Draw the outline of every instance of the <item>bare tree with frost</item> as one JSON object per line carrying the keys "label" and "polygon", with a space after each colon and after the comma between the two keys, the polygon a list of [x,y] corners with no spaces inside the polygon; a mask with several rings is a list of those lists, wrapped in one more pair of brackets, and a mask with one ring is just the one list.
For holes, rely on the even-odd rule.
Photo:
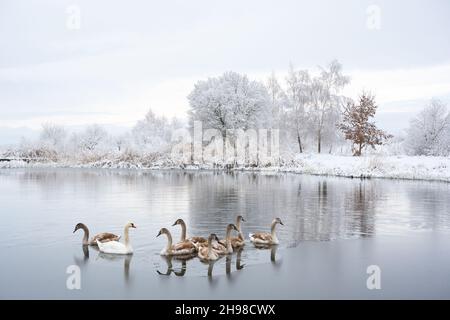
{"label": "bare tree with frost", "polygon": [[416,155],[428,155],[432,156],[445,155],[450,155],[450,115],[445,104],[439,100],[433,99],[428,106],[423,109],[418,115],[411,120],[407,133],[405,144],[410,153]]}
{"label": "bare tree with frost", "polygon": [[152,152],[157,152],[166,150],[170,145],[173,130],[181,126],[181,124],[175,118],[170,121],[165,116],[158,116],[150,109],[143,120],[139,120],[132,130],[132,134],[135,144],[142,150]]}
{"label": "bare tree with frost", "polygon": [[41,130],[39,139],[42,144],[46,147],[56,151],[61,151],[65,144],[68,135],[65,127],[61,126],[51,123],[44,123]]}
{"label": "bare tree with frost", "polygon": [[109,137],[107,132],[104,128],[97,124],[93,124],[88,126],[84,131],[79,134],[74,134],[72,139],[77,145],[80,150],[92,152],[97,151],[102,148],[106,147],[107,141]]}
{"label": "bare tree with frost", "polygon": [[327,133],[330,136],[329,128],[335,128],[339,120],[339,115],[345,98],[340,94],[345,85],[349,83],[349,77],[342,74],[342,66],[337,60],[333,60],[326,68],[322,68],[320,75],[311,80],[309,88],[309,100],[308,117],[317,145],[317,152],[321,154],[324,137]]}
{"label": "bare tree with frost", "polygon": [[307,110],[310,100],[311,78],[307,70],[296,71],[291,63],[286,79],[287,89],[287,113],[290,120],[289,123],[293,128],[298,144],[298,149],[301,154],[304,150],[304,141],[307,134],[307,124],[308,120]]}

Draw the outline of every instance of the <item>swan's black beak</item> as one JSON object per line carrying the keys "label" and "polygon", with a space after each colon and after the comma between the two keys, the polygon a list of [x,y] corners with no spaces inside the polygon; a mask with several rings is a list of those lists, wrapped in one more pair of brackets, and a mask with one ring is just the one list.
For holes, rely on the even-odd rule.
{"label": "swan's black beak", "polygon": [[73,232],[74,233],[79,229],[75,228]]}
{"label": "swan's black beak", "polygon": [[159,237],[161,235],[161,231],[160,230],[156,237]]}
{"label": "swan's black beak", "polygon": [[177,222],[175,222],[171,225],[173,226],[177,225]]}
{"label": "swan's black beak", "polygon": [[285,226],[284,225],[283,223],[280,219],[280,223],[279,221],[280,225],[281,225]]}
{"label": "swan's black beak", "polygon": [[133,228],[137,228],[137,226],[133,224],[131,227]]}

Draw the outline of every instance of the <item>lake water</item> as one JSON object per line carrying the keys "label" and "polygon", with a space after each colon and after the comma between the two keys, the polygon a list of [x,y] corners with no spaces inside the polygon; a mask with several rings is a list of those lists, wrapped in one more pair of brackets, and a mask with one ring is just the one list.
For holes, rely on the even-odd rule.
{"label": "lake water", "polygon": [[[298,283],[289,282],[288,270],[292,270],[300,257],[309,263],[340,265],[342,275],[343,260],[350,265],[363,264],[374,258],[387,261],[382,252],[389,252],[391,268],[396,269],[395,259],[413,243],[418,243],[415,253],[427,256],[426,260],[446,277],[450,262],[444,255],[450,256],[448,249],[450,230],[450,184],[424,181],[367,180],[286,174],[162,171],[135,171],[72,169],[0,169],[1,237],[0,298],[178,298],[288,298],[311,297],[296,288]],[[240,213],[247,220],[242,226],[245,235],[251,232],[269,230],[272,218],[280,217],[286,225],[276,227],[281,244],[271,250],[256,249],[248,242],[243,251],[210,265],[202,263],[196,258],[186,261],[162,258],[159,253],[166,243],[165,237],[155,237],[161,227],[168,227],[176,240],[180,235],[180,227],[170,227],[178,217],[186,221],[189,235],[207,235],[213,231],[223,238],[226,225],[233,222]],[[76,223],[83,222],[90,228],[91,234],[106,231],[122,234],[124,223],[131,219],[138,227],[129,231],[135,253],[128,257],[99,254],[94,248],[85,249],[81,246],[82,232],[72,233]],[[82,290],[67,290],[67,269],[70,265],[80,266]],[[282,294],[270,290],[261,296],[261,290],[268,289],[258,281],[287,280]],[[450,297],[450,288],[446,286],[437,289],[431,286],[428,292]],[[339,246],[341,255],[330,253],[325,261],[320,257],[334,246]],[[315,266],[311,265],[298,279],[310,279]],[[364,252],[350,249],[355,246],[366,246]],[[323,290],[327,290],[327,282],[318,282]],[[423,247],[423,236],[431,246]],[[367,277],[364,269],[357,279]],[[399,274],[405,266],[397,266]],[[316,297],[330,297],[319,293]],[[368,252],[375,252],[368,258]]]}

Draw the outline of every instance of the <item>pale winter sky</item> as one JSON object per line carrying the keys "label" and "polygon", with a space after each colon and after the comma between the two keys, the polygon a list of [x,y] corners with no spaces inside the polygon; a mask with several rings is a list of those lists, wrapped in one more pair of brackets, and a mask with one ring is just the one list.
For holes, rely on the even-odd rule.
{"label": "pale winter sky", "polygon": [[359,90],[366,89],[376,94],[380,106],[377,121],[383,127],[397,134],[408,125],[408,119],[434,96],[450,103],[450,0],[396,1],[307,1],[291,0],[255,1],[175,0],[162,1],[0,0],[0,144],[18,142],[21,135],[33,136],[43,122],[53,122],[76,129],[90,123],[100,123],[115,133],[130,127],[151,108],[159,115],[186,117],[188,107],[187,96],[196,81],[231,70],[247,74],[254,79],[263,79],[274,70],[282,79],[291,61],[295,67],[313,69],[336,58],[344,65],[344,71],[353,78],[345,93],[355,98]]}

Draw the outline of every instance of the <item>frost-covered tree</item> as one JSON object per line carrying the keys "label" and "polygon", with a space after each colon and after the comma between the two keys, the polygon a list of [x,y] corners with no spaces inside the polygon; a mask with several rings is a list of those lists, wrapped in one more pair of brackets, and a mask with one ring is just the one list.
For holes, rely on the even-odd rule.
{"label": "frost-covered tree", "polygon": [[196,121],[202,121],[203,128],[219,130],[224,136],[227,129],[241,129],[246,130],[250,128],[270,127],[272,123],[270,104],[270,97],[264,85],[256,81],[249,80],[247,76],[232,72],[226,72],[222,76],[197,82],[193,90],[188,97],[190,108],[189,114],[191,122]]}
{"label": "frost-covered tree", "polygon": [[97,151],[106,145],[109,137],[107,131],[99,125],[94,124],[88,126],[82,133],[76,134],[72,137],[72,141],[77,145],[80,150],[92,152]]}
{"label": "frost-covered tree", "polygon": [[358,105],[353,102],[348,102],[343,112],[343,117],[342,121],[339,125],[339,129],[344,133],[346,139],[351,141],[353,144],[353,156],[360,156],[364,148],[368,146],[375,148],[375,146],[383,144],[385,140],[391,138],[392,136],[377,128],[375,124],[371,119],[375,115],[377,108],[375,101],[374,96],[366,93],[362,93],[359,98],[359,101]]}
{"label": "frost-covered tree", "polygon": [[41,132],[39,140],[44,146],[53,150],[59,151],[63,148],[67,138],[67,133],[66,129],[62,126],[50,123],[43,123]]}
{"label": "frost-covered tree", "polygon": [[308,70],[295,70],[291,63],[286,80],[286,92],[287,98],[286,107],[287,123],[296,137],[299,152],[303,152],[308,141],[313,141],[317,143],[317,152],[321,153],[324,143],[328,143],[331,151],[334,142],[340,137],[336,125],[339,121],[343,102],[347,99],[340,94],[345,85],[349,82],[349,78],[342,73],[342,66],[338,61],[334,60],[326,67],[321,69],[320,73],[316,76],[311,76]]}
{"label": "frost-covered tree", "polygon": [[270,108],[272,111],[272,115],[273,127],[279,129],[283,127],[285,123],[285,116],[287,101],[287,97],[276,76],[275,72],[273,72],[268,78],[266,82],[266,88],[270,98],[270,104],[271,104]]}
{"label": "frost-covered tree", "polygon": [[130,148],[132,139],[130,134],[128,133],[124,133],[126,134],[123,134],[113,137],[113,143],[116,149],[116,151],[121,152],[125,151],[128,148]]}
{"label": "frost-covered tree", "polygon": [[411,120],[407,133],[405,144],[410,153],[416,155],[431,155],[435,156],[442,155],[450,155],[450,115],[445,104],[439,100],[433,99],[428,106],[419,113],[416,117]]}
{"label": "frost-covered tree", "polygon": [[137,123],[132,130],[132,135],[137,146],[145,151],[154,152],[161,151],[164,149],[169,147],[171,139],[172,132],[177,123],[175,120],[169,121],[166,117],[158,116],[151,110],[149,110],[144,119],[137,122]]}
{"label": "frost-covered tree", "polygon": [[309,88],[309,101],[308,118],[317,143],[317,152],[321,154],[324,136],[332,137],[334,132],[330,132],[330,128],[335,129],[338,122],[342,104],[345,98],[340,94],[345,85],[349,83],[349,77],[342,74],[342,66],[337,60],[333,60],[326,68],[322,68],[320,75],[311,80]]}
{"label": "frost-covered tree", "polygon": [[307,109],[310,102],[310,98],[311,78],[307,70],[296,71],[291,63],[286,79],[287,89],[287,101],[286,106],[288,118],[289,119],[288,123],[293,130],[298,144],[299,152],[302,153],[304,149],[304,142],[308,129],[307,125],[308,121],[307,116]]}

